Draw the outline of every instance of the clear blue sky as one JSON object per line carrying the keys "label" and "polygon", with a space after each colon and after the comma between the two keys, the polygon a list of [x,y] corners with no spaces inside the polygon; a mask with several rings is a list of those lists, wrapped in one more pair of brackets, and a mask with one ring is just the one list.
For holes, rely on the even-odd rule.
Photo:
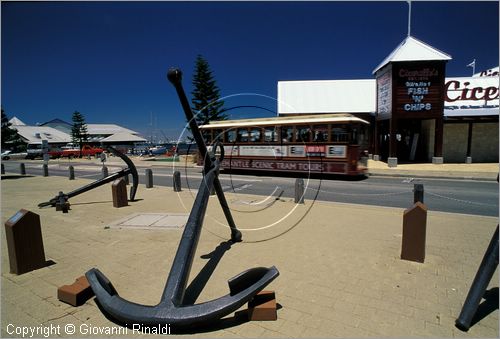
{"label": "clear blue sky", "polygon": [[[1,2],[2,106],[10,118],[16,116],[28,124],[42,123],[58,117],[71,123],[71,114],[77,109],[85,116],[87,123],[116,123],[148,135],[155,129],[172,138],[177,138],[184,125],[184,117],[174,90],[166,78],[166,72],[171,65],[183,69],[185,90],[190,98],[192,76],[196,55],[201,54],[208,60],[223,96],[255,92],[262,96],[244,95],[228,98],[225,106],[257,105],[276,112],[277,80],[360,79],[372,78],[372,71],[407,35],[408,5],[406,1],[372,2],[58,2]],[[476,58],[476,72],[499,65],[499,1],[421,2],[413,1],[411,35],[451,55],[453,59],[447,65],[447,76],[470,76],[472,69],[465,66]],[[272,114],[267,110],[233,109],[233,117],[262,116]]]}

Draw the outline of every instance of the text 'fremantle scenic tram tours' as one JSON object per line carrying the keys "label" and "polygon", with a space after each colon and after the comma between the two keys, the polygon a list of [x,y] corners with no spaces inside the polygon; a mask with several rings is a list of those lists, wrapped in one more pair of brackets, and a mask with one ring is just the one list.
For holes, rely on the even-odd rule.
{"label": "text 'fremantle scenic tram tours'", "polygon": [[367,168],[365,151],[368,146],[367,128],[369,123],[352,115],[346,114],[326,114],[322,115],[306,115],[291,117],[280,117],[236,120],[214,121],[200,127],[208,145],[212,145],[217,141],[222,141],[225,155],[221,168],[227,171],[237,170],[256,171],[293,172],[356,175],[363,175],[367,173]]}

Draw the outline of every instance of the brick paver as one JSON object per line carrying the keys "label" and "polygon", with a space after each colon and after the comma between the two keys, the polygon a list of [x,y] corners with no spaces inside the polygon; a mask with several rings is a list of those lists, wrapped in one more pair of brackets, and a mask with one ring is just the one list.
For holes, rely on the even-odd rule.
{"label": "brick paver", "polygon": [[[304,205],[295,205],[291,199],[279,199],[265,208],[241,204],[242,200],[253,201],[256,197],[230,193],[228,199],[237,223],[243,231],[245,242],[229,246],[225,242],[229,235],[221,209],[215,197],[211,198],[191,275],[191,280],[218,253],[218,263],[197,302],[213,299],[228,293],[227,279],[251,267],[276,265],[281,275],[266,289],[275,291],[278,305],[278,320],[269,322],[224,323],[219,328],[188,336],[201,337],[259,337],[270,338],[295,337],[499,337],[498,310],[490,314],[465,333],[455,329],[454,324],[488,243],[498,222],[496,218],[433,212],[428,212],[426,261],[422,264],[399,260],[403,209],[306,201]],[[195,193],[186,190],[175,194],[171,188],[157,187],[146,189],[141,184],[137,195],[138,201],[119,209],[112,207],[110,186],[105,186],[70,199],[72,209],[66,215],[52,208],[38,209],[37,204],[54,196],[59,190],[68,191],[87,183],[85,179],[70,180],[58,177],[32,177],[12,180],[2,180],[2,222],[6,220],[22,207],[40,214],[46,257],[57,264],[19,276],[10,274],[4,229],[2,226],[1,335],[8,337],[7,325],[21,326],[60,325],[63,337],[109,336],[105,334],[81,334],[78,329],[119,327],[104,317],[93,299],[76,308],[57,300],[57,288],[72,281],[95,266],[108,276],[121,296],[137,303],[154,304],[159,301],[182,231],[178,229],[118,229],[105,226],[135,213],[188,213]],[[76,325],[76,335],[65,334],[62,329],[68,324]],[[498,271],[488,288],[498,288]],[[136,337],[149,335],[129,332],[125,336]]]}

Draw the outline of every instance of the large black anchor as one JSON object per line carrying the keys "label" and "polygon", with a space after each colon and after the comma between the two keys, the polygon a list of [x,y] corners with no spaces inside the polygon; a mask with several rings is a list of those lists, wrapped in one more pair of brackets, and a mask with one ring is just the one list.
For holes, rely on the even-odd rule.
{"label": "large black anchor", "polygon": [[68,199],[75,196],[93,189],[113,181],[119,178],[124,177],[131,173],[132,177],[132,185],[130,189],[130,201],[134,201],[137,190],[138,184],[139,183],[137,169],[131,160],[127,156],[110,146],[104,146],[105,149],[114,155],[120,157],[125,162],[128,167],[82,187],[65,194],[66,193],[61,192],[49,201],[38,204],[39,209],[40,208],[48,206],[56,207],[56,210],[62,210],[64,214],[68,212],[69,206]]}
{"label": "large black anchor", "polygon": [[[142,305],[130,302],[120,297],[109,280],[96,268],[89,270],[86,276],[99,303],[104,310],[115,319],[125,324],[141,324],[148,326],[169,325],[174,329],[210,324],[235,311],[251,299],[279,275],[278,271],[274,266],[270,268],[260,267],[247,270],[229,280],[229,294],[214,300],[194,305],[185,298],[185,293],[190,271],[201,231],[211,189],[214,187],[231,230],[231,242],[241,241],[241,233],[235,226],[220,183],[218,177],[219,167],[224,155],[224,149],[221,143],[214,145],[212,152],[208,153],[181,84],[182,72],[176,68],[168,71],[168,78],[174,85],[187,118],[200,153],[205,160],[204,177],[197,194],[168,277],[160,302],[155,306]],[[215,155],[216,151],[220,152],[219,157]]]}

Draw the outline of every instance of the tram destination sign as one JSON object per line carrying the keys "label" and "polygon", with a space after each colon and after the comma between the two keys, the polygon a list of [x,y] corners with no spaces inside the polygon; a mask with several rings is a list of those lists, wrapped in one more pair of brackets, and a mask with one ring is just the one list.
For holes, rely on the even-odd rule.
{"label": "tram destination sign", "polygon": [[326,173],[346,173],[346,163],[339,163],[315,161],[287,161],[273,160],[251,159],[224,159],[221,165],[224,169],[235,169],[256,170],[275,171],[286,172],[290,171],[297,172]]}

